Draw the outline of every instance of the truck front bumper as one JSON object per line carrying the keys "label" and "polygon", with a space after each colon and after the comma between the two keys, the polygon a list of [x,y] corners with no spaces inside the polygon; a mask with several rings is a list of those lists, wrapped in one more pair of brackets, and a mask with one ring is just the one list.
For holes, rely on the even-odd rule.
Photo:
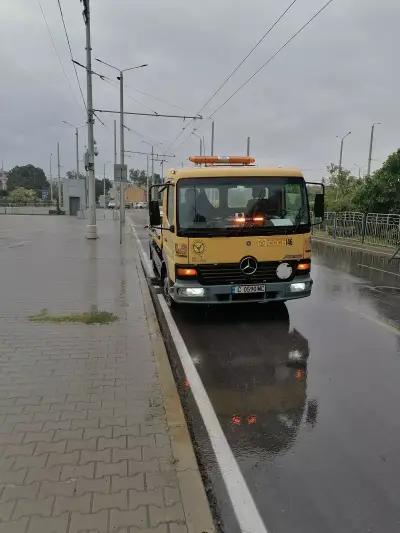
{"label": "truck front bumper", "polygon": [[310,276],[296,276],[292,281],[265,283],[265,292],[239,294],[235,294],[233,289],[236,285],[213,285],[209,286],[201,285],[198,281],[176,280],[170,287],[170,294],[173,300],[178,303],[193,304],[217,304],[240,303],[265,303],[275,301],[283,301],[302,298],[310,296],[312,288],[313,281]]}

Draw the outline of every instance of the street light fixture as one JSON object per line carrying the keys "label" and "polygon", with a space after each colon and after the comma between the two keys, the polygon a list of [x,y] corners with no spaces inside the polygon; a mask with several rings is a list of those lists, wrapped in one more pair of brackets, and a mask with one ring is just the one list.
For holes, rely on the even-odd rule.
{"label": "street light fixture", "polygon": [[[120,73],[117,77],[120,83],[120,155],[121,173],[123,168],[124,162],[124,155],[125,151],[124,146],[124,101],[123,82],[124,72],[141,68],[147,67],[149,64],[144,64],[124,69],[121,69],[102,60],[98,58],[95,58],[97,62],[101,63]],[[124,222],[125,216],[125,212],[124,189],[122,180],[121,178],[120,187],[120,243],[122,243],[122,225]]]}

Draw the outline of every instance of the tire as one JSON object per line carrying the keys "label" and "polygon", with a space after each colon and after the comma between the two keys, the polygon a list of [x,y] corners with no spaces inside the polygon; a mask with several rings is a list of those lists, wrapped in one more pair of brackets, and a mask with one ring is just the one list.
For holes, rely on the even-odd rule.
{"label": "tire", "polygon": [[154,275],[157,280],[159,280],[160,276],[157,269],[156,264],[153,258],[153,252],[151,244],[149,244],[149,256],[151,263]]}
{"label": "tire", "polygon": [[168,307],[172,309],[176,308],[177,304],[176,303],[172,298],[169,293],[170,283],[169,277],[168,277],[167,273],[166,273],[163,279],[163,292],[164,298]]}

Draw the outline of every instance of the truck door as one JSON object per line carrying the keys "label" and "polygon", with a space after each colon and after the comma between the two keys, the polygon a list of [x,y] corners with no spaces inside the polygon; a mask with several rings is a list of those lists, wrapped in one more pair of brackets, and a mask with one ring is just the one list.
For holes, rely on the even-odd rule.
{"label": "truck door", "polygon": [[163,201],[163,209],[164,213],[163,220],[163,227],[172,229],[174,231],[163,230],[163,253],[165,262],[167,267],[167,272],[169,277],[173,282],[175,279],[175,242],[176,238],[175,207],[175,186],[168,186],[165,191]]}

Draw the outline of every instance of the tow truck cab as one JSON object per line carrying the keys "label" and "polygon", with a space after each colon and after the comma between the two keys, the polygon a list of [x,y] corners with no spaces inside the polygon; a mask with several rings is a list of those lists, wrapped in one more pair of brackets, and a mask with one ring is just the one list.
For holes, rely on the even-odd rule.
{"label": "tow truck cab", "polygon": [[[302,172],[293,168],[265,168],[253,166],[254,159],[247,157],[218,158],[206,156],[189,158],[198,166],[169,171],[164,184],[152,188],[153,198],[156,191],[161,200],[152,200],[149,204],[150,226],[150,253],[156,275],[161,279],[167,303],[225,304],[229,303],[282,301],[310,296],[312,286],[311,271],[311,221],[307,188]],[[314,217],[322,220],[324,209],[323,184],[312,183],[314,190],[321,186],[322,192],[314,196]],[[160,214],[160,202],[163,215]]]}

